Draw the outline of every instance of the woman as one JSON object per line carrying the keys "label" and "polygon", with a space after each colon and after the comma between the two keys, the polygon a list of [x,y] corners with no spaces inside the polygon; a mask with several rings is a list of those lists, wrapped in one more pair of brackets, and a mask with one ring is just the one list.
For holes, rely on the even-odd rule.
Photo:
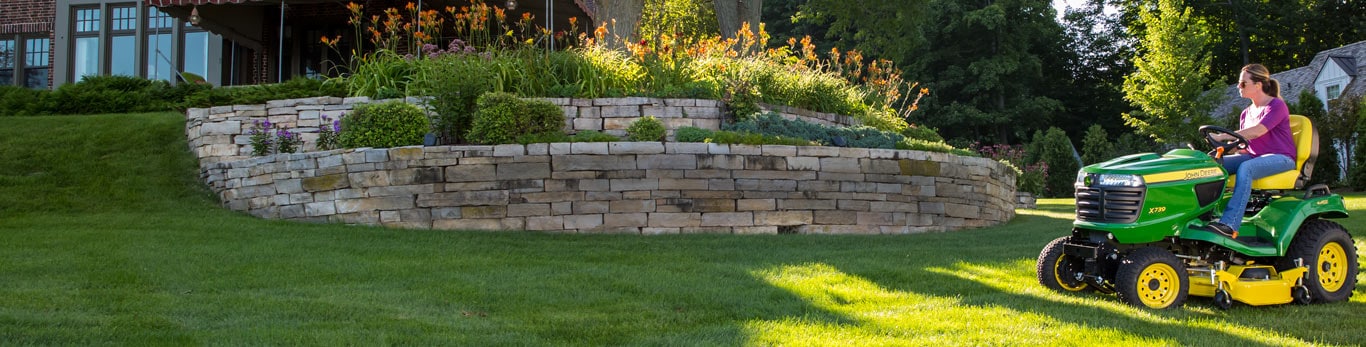
{"label": "woman", "polygon": [[[1280,97],[1279,82],[1271,77],[1267,68],[1259,64],[1249,64],[1241,69],[1238,85],[1240,96],[1249,99],[1253,103],[1241,112],[1238,133],[1248,140],[1247,149],[1239,153],[1223,157],[1223,164],[1227,172],[1237,174],[1232,196],[1219,221],[1209,223],[1212,230],[1236,239],[1250,195],[1252,180],[1295,169],[1297,152],[1290,127],[1288,107]],[[1216,134],[1216,140],[1232,141],[1234,137],[1224,134]]]}

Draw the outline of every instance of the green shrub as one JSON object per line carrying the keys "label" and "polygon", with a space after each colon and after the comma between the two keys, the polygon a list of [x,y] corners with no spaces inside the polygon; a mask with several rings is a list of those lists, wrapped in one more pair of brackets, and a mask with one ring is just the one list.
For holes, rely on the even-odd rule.
{"label": "green shrub", "polygon": [[801,138],[829,146],[894,149],[903,138],[900,134],[886,132],[873,128],[864,126],[846,127],[833,127],[810,123],[800,120],[788,120],[775,113],[772,112],[756,116],[749,120],[734,123],[726,126],[725,130],[744,132],[752,132],[767,135]]}
{"label": "green shrub", "polygon": [[590,130],[581,131],[571,136],[566,134],[561,129],[547,132],[532,134],[524,134],[517,137],[514,142],[521,144],[542,143],[559,143],[582,142],[613,142],[621,140],[615,136],[596,131]]}
{"label": "green shrub", "polygon": [[342,130],[338,137],[342,146],[350,148],[368,147],[383,148],[423,144],[424,135],[430,131],[430,122],[425,112],[416,106],[400,101],[391,101],[386,103],[358,105],[353,112],[341,119]]}
{"label": "green shrub", "polygon": [[920,125],[908,125],[906,128],[900,131],[901,135],[907,138],[917,139],[932,142],[945,142],[944,138],[937,132],[937,129]]}
{"label": "green shrub", "polygon": [[444,143],[463,143],[476,110],[476,102],[481,95],[494,90],[496,76],[483,59],[476,55],[450,55],[435,59],[428,59],[421,65],[426,77],[415,81],[414,86],[420,89],[422,94],[432,96],[431,104],[436,115],[435,124],[436,131],[442,138]]}
{"label": "green shrub", "polygon": [[948,153],[963,156],[969,156],[976,157],[980,155],[969,150],[956,148],[944,142],[934,142],[911,138],[905,138],[896,144],[895,149],[906,150],[915,150],[931,152]]}
{"label": "green shrub", "polygon": [[25,88],[14,86],[0,86],[0,116],[16,116],[49,114],[44,105],[50,97],[50,92],[46,90],[38,90]]}
{"label": "green shrub", "polygon": [[584,130],[570,136],[570,142],[613,142],[621,140],[618,137],[597,131],[591,130]]}
{"label": "green shrub", "polygon": [[1098,163],[1114,158],[1114,146],[1110,143],[1108,133],[1099,125],[1092,125],[1086,132],[1083,139],[1082,162],[1086,165]]}
{"label": "green shrub", "polygon": [[678,142],[705,142],[707,138],[712,137],[715,131],[689,126],[685,126],[675,130],[675,140]]}
{"label": "green shrub", "polygon": [[193,92],[183,97],[182,108],[194,107],[199,108],[228,105],[262,104],[272,100],[277,100],[325,96],[340,97],[347,97],[347,87],[344,81],[336,80],[321,80],[298,76],[283,83],[256,85],[220,87],[212,87],[201,85],[193,87],[184,87]]}
{"label": "green shrub", "polygon": [[46,113],[55,114],[83,114],[164,111],[173,110],[180,100],[169,100],[165,98],[172,94],[170,84],[164,81],[155,81],[138,77],[115,75],[113,76],[86,76],[80,82],[61,85],[52,92],[50,106]]}
{"label": "green shrub", "polygon": [[1048,197],[1066,197],[1074,194],[1073,184],[1075,179],[1074,175],[1079,169],[1072,145],[1065,132],[1055,127],[1050,127],[1047,132],[1038,131],[1033,135],[1033,140],[1026,148],[1026,163],[1043,163],[1047,165],[1048,172],[1053,172],[1045,178],[1045,190],[1044,195]]}
{"label": "green shrub", "polygon": [[626,130],[628,140],[644,142],[651,141],[664,141],[667,134],[667,130],[662,122],[652,116],[647,116],[637,120],[630,125]]}
{"label": "green shrub", "polygon": [[523,135],[542,133],[563,128],[565,120],[562,109],[546,101],[526,101],[508,93],[486,93],[477,100],[477,109],[467,138],[472,142],[482,144],[498,144],[513,143],[516,138]]}

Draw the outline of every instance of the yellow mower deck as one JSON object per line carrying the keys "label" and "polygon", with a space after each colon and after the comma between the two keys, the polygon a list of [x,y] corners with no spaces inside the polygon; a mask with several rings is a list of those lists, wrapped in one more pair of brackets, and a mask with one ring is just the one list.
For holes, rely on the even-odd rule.
{"label": "yellow mower deck", "polygon": [[[1278,272],[1272,265],[1233,265],[1224,270],[1202,269],[1190,269],[1189,276],[1191,283],[1189,294],[1206,297],[1214,297],[1221,284],[1232,300],[1255,306],[1284,304],[1293,302],[1292,289],[1298,285],[1307,271],[1306,266]],[[1250,275],[1246,277],[1243,276],[1245,272]]]}

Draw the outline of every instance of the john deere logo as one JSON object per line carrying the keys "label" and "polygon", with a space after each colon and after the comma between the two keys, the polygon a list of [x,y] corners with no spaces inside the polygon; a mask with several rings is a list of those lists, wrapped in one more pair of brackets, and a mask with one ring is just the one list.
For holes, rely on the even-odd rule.
{"label": "john deere logo", "polygon": [[1144,180],[1149,183],[1155,183],[1175,181],[1200,179],[1220,176],[1222,171],[1217,168],[1207,168],[1205,169],[1198,169],[1145,175]]}

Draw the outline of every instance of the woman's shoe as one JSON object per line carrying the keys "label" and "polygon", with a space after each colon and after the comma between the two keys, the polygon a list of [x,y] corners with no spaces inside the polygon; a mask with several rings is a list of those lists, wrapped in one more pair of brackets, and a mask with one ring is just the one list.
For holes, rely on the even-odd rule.
{"label": "woman's shoe", "polygon": [[1207,224],[1208,228],[1213,231],[1220,234],[1230,238],[1237,238],[1238,232],[1230,226],[1221,222],[1214,221]]}

